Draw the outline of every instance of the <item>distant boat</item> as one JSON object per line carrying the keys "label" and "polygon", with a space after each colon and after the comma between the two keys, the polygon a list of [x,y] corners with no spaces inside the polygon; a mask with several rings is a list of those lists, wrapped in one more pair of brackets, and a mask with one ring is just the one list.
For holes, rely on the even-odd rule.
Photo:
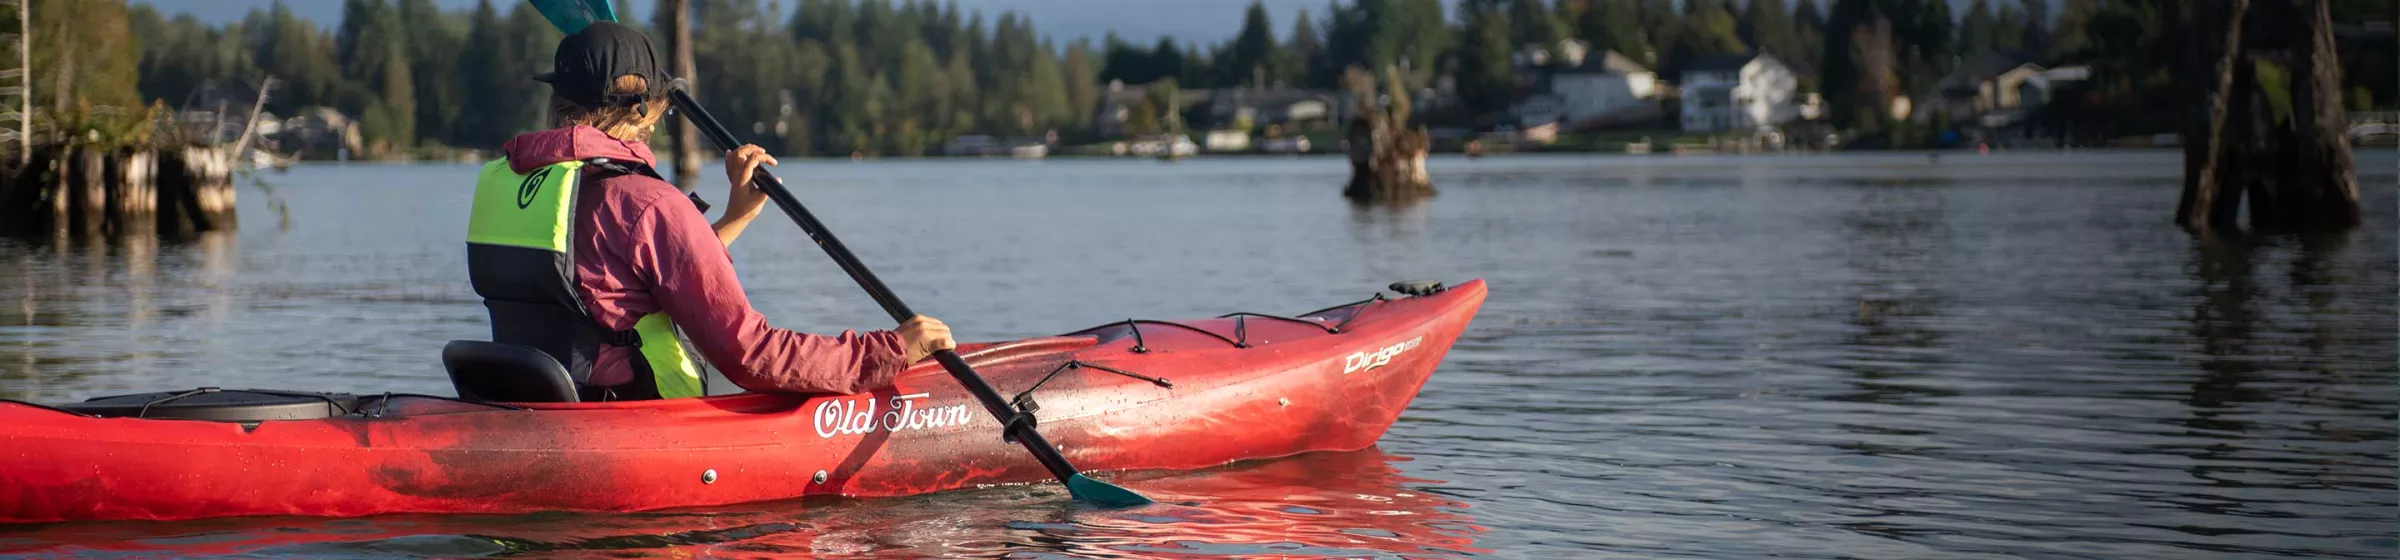
{"label": "distant boat", "polygon": [[1260,146],[1260,151],[1267,153],[1283,153],[1296,154],[1309,152],[1313,147],[1305,136],[1285,136],[1287,137],[1265,139]]}
{"label": "distant boat", "polygon": [[1199,147],[1188,138],[1180,135],[1161,135],[1134,140],[1126,145],[1125,153],[1140,157],[1153,157],[1168,161],[1172,161],[1197,153]]}

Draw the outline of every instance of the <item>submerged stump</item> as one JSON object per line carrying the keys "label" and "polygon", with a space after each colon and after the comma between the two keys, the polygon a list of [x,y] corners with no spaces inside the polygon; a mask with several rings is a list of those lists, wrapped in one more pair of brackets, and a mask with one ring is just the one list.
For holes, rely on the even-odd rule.
{"label": "submerged stump", "polygon": [[1408,93],[1396,69],[1386,67],[1389,103],[1378,103],[1374,79],[1355,67],[1344,76],[1352,92],[1356,110],[1344,134],[1353,174],[1342,194],[1354,202],[1374,204],[1408,203],[1435,195],[1425,164],[1430,145],[1428,132],[1421,126],[1412,125]]}
{"label": "submerged stump", "polygon": [[[2200,233],[2234,229],[2245,197],[2249,203],[2249,226],[2262,231],[2342,230],[2358,226],[2361,220],[2353,154],[2344,130],[2347,119],[2340,102],[2341,77],[2327,0],[2310,0],[2305,13],[2267,20],[2289,23],[2254,27],[2256,35],[2244,34],[2253,9],[2290,9],[2289,5],[2234,0],[2228,5],[2199,3],[2183,9],[2205,10],[2200,16],[2223,31],[2201,35],[2213,40],[2221,33],[2222,44],[2195,44],[2185,56],[2195,58],[2202,52],[2214,53],[2208,88],[2189,88],[2200,101],[2192,131],[2185,136],[2185,187],[2176,212],[2177,224]],[[2281,69],[2289,80],[2265,81],[2257,75],[2265,68]],[[2288,84],[2286,91],[2266,91],[2272,82]],[[2271,103],[2273,99],[2289,99],[2287,106]]]}
{"label": "submerged stump", "polygon": [[27,165],[0,177],[0,234],[16,236],[73,236],[84,237],[164,234],[180,236],[229,229],[235,226],[234,164],[229,150],[221,147],[133,148],[102,148],[79,145],[34,146]]}

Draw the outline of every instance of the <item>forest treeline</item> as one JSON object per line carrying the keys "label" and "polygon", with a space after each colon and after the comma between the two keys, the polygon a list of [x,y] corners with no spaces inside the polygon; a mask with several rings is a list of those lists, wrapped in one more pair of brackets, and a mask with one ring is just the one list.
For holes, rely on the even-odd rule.
{"label": "forest treeline", "polygon": [[[1215,43],[1059,37],[1041,32],[1022,14],[965,9],[953,0],[684,0],[691,10],[699,96],[726,122],[779,153],[914,155],[932,152],[958,134],[1059,135],[1071,141],[1092,139],[1093,117],[1110,83],[1143,84],[1171,78],[1183,90],[1235,87],[1335,88],[1345,68],[1398,68],[1413,87],[1447,102],[1420,105],[1419,118],[1439,126],[1484,126],[1522,96],[1520,55],[1574,40],[1629,56],[1673,82],[1682,66],[1707,56],[1769,54],[1802,71],[1802,89],[1823,94],[1832,126],[1868,133],[1882,128],[1891,97],[1922,94],[1964,59],[2000,52],[2028,62],[2090,65],[2094,75],[2086,103],[2113,133],[2174,130],[2179,117],[2158,100],[2176,98],[2177,46],[2199,31],[2177,0],[1975,0],[1960,14],[1945,0],[1335,0],[1290,22],[1277,22],[1254,0],[1235,35]],[[559,34],[522,1],[482,0],[467,10],[442,10],[431,0],[345,0],[339,22],[321,27],[278,3],[222,25],[117,0],[34,0],[36,90],[47,106],[164,104],[175,108],[204,97],[247,97],[264,76],[277,78],[267,110],[287,116],[326,106],[355,119],[372,152],[394,153],[429,147],[489,148],[543,124],[547,92],[527,77],[546,69]],[[2365,52],[2342,52],[2352,105],[2390,106],[2396,81],[2388,30],[2394,7],[2388,0],[2332,0],[2337,22],[2384,21],[2387,40]]]}

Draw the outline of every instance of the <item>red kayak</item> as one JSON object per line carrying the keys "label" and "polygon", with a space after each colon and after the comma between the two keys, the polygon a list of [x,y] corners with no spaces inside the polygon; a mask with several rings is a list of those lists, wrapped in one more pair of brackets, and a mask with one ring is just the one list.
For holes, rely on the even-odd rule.
{"label": "red kayak", "polygon": [[[894,387],[867,394],[818,396],[751,394],[634,402],[494,404],[423,395],[306,395],[305,402],[259,409],[276,418],[303,407],[326,411],[310,419],[233,421],[157,418],[177,405],[241,392],[182,392],[118,408],[0,401],[0,524],[89,520],[164,520],[267,515],[344,517],[402,513],[620,512],[721,505],[815,496],[886,497],[1052,479],[1023,449],[1000,439],[1001,427],[937,365],[927,362],[901,375]],[[1406,297],[1382,297],[1293,317],[1245,314],[1193,321],[1125,321],[1063,336],[961,347],[966,361],[1038,418],[1038,429],[1078,467],[1091,471],[1199,468],[1314,451],[1357,450],[1374,444],[1408,405],[1484,301],[1486,288],[1479,279],[1451,288],[1411,286]]]}

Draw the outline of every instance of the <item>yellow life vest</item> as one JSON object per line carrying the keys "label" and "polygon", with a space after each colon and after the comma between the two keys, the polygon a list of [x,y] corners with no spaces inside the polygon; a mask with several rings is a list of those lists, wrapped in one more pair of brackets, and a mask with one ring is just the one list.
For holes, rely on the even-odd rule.
{"label": "yellow life vest", "polygon": [[591,317],[577,296],[572,227],[580,179],[589,170],[622,170],[606,160],[560,162],[519,175],[504,158],[485,165],[476,184],[467,236],[470,280],[490,311],[494,341],[532,346],[559,360],[579,386],[587,383],[601,344],[635,347],[644,359],[635,362],[637,373],[646,373],[663,399],[703,395],[700,369],[688,354],[675,327],[664,312],[642,316],[631,331],[611,331]]}

